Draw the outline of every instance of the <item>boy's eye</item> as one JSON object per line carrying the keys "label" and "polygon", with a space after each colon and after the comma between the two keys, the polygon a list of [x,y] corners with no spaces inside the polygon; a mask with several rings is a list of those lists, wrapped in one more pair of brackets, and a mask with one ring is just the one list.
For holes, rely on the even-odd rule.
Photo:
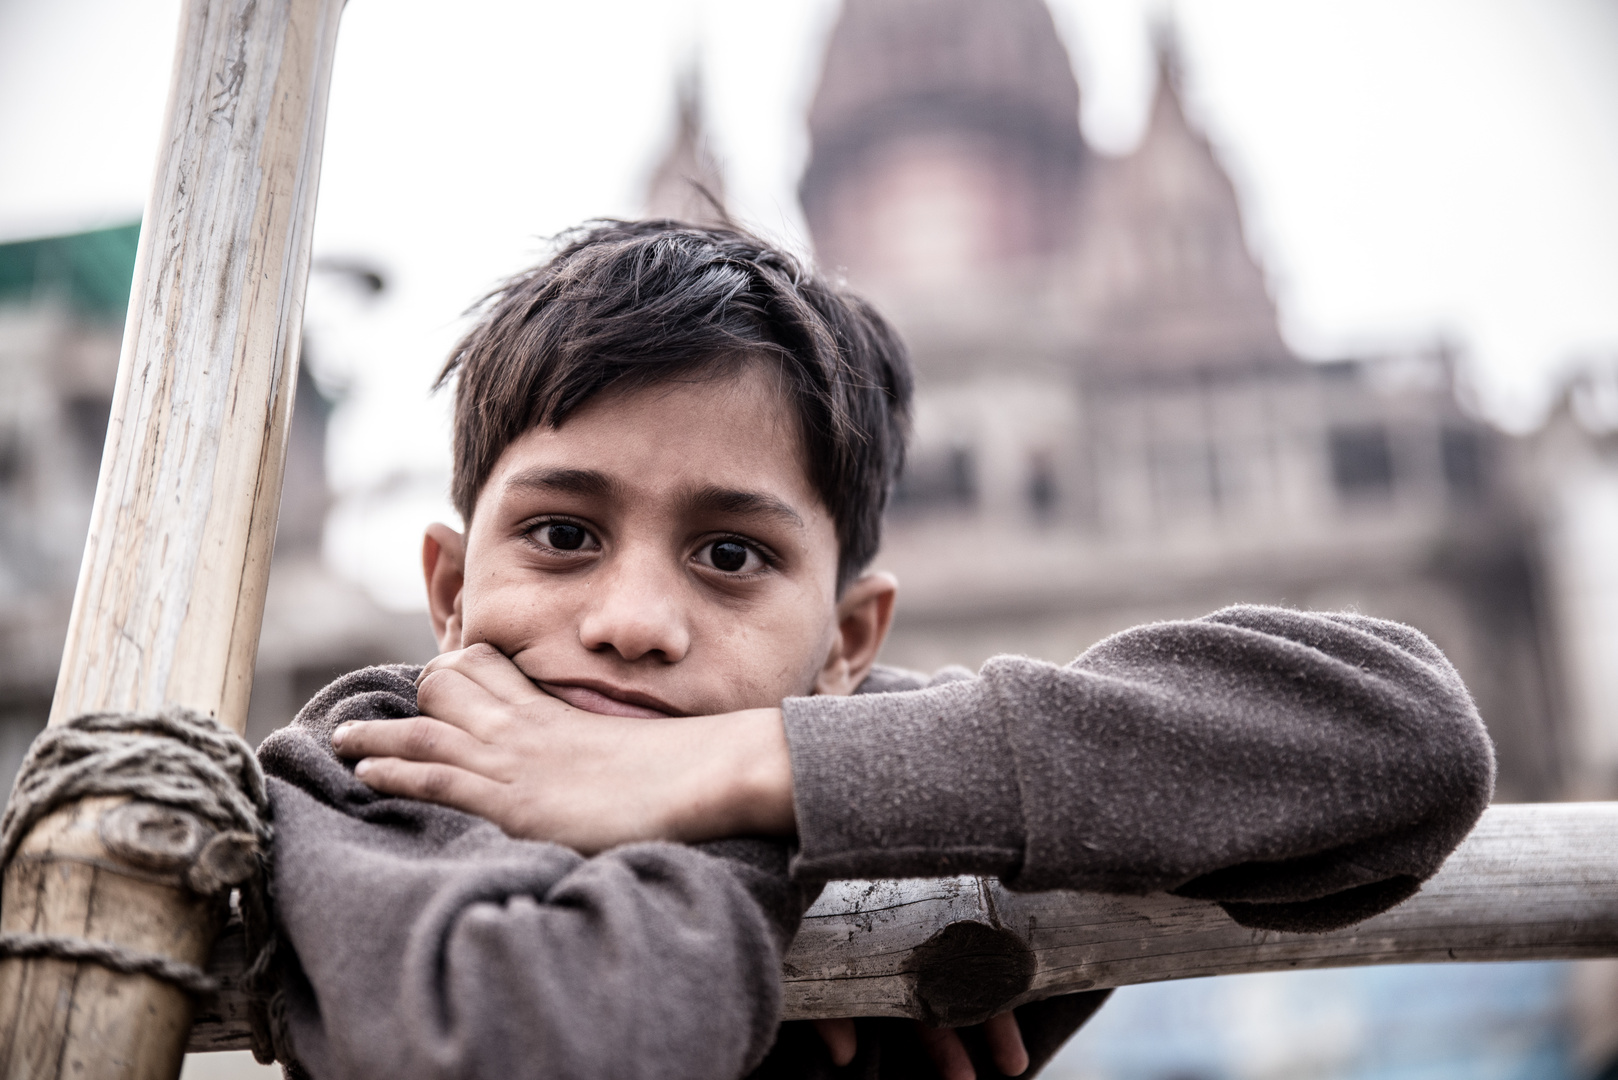
{"label": "boy's eye", "polygon": [[529,533],[537,543],[553,549],[564,551],[577,551],[585,549],[591,545],[592,538],[587,530],[581,526],[565,522],[547,522],[537,526]]}
{"label": "boy's eye", "polygon": [[716,569],[729,573],[753,572],[763,568],[765,564],[759,553],[747,544],[736,540],[722,539],[706,545],[698,554],[699,560]]}
{"label": "boy's eye", "polygon": [[712,547],[710,557],[712,562],[717,568],[727,571],[739,571],[746,565],[748,550],[740,544],[728,541],[715,543]]}

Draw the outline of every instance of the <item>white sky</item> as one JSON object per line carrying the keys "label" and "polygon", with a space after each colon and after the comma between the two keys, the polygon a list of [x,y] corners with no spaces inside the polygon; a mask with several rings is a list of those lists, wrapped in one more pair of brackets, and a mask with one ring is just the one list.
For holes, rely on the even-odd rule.
{"label": "white sky", "polygon": [[[448,450],[444,403],[426,399],[425,387],[460,326],[459,312],[497,278],[533,259],[541,238],[592,215],[637,213],[641,188],[671,128],[674,73],[696,52],[703,60],[714,139],[742,219],[801,247],[795,185],[808,146],[802,120],[836,0],[456,0],[350,0],[338,49],[317,228],[316,254],[366,257],[388,271],[393,288],[372,306],[317,284],[308,307],[316,371],[328,385],[347,387],[330,450],[334,482],[345,495],[329,539],[332,558],[397,604],[417,603],[414,552],[423,519],[442,514]],[[1192,114],[1210,134],[1242,193],[1249,234],[1276,291],[1288,340],[1305,355],[1320,357],[1449,338],[1467,352],[1489,412],[1518,427],[1537,416],[1559,372],[1581,358],[1618,355],[1618,0],[1183,0],[1176,4]],[[129,221],[144,202],[167,86],[178,0],[0,0],[0,240]],[[1162,0],[1051,0],[1080,77],[1086,135],[1104,151],[1126,152],[1141,132],[1151,75],[1146,24]]]}

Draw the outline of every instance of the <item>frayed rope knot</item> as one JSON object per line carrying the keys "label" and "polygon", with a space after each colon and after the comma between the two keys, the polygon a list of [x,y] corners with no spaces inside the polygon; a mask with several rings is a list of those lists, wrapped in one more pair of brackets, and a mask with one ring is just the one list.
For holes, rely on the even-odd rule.
{"label": "frayed rope knot", "polygon": [[[252,959],[241,981],[254,1001],[252,1024],[255,1056],[268,1063],[283,1035],[273,1018],[269,973],[276,945],[266,897],[264,864],[272,837],[265,781],[253,751],[244,740],[202,714],[177,706],[146,713],[97,711],[48,728],[35,740],[18,774],[0,826],[0,866],[8,865],[33,827],[61,806],[89,797],[122,795],[193,814],[228,838],[237,838],[251,861],[239,883],[240,909]],[[216,991],[216,982],[196,966],[108,942],[33,933],[0,933],[0,956],[88,961],[121,973],[149,975],[197,996]],[[238,882],[193,872],[183,879],[207,896]]]}

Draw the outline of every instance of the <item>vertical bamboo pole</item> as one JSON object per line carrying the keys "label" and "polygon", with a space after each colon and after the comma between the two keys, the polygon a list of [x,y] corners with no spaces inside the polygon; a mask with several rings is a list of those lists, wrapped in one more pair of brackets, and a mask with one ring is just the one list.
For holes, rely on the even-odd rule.
{"label": "vertical bamboo pole", "polygon": [[[163,141],[143,226],[108,436],[51,719],[53,724],[92,710],[151,710],[174,703],[204,713],[240,733],[244,727],[277,513],[293,391],[330,73],[342,0],[187,0],[183,10]],[[0,961],[0,1077],[169,1080],[178,1073],[192,1014],[190,999],[167,983],[61,960]],[[0,922],[4,929],[99,939],[203,965],[217,930],[214,906],[128,869],[101,844],[96,824],[115,800],[96,799],[60,811],[38,825],[6,874]]]}

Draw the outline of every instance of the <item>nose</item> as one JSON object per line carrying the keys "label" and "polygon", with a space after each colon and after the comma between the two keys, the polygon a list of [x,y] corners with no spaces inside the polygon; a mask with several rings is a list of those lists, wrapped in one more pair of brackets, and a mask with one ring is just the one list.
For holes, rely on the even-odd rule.
{"label": "nose", "polygon": [[649,658],[672,664],[683,659],[690,647],[690,633],[680,596],[682,581],[652,553],[623,553],[593,575],[590,603],[579,627],[581,645],[593,652],[613,651],[628,662]]}

